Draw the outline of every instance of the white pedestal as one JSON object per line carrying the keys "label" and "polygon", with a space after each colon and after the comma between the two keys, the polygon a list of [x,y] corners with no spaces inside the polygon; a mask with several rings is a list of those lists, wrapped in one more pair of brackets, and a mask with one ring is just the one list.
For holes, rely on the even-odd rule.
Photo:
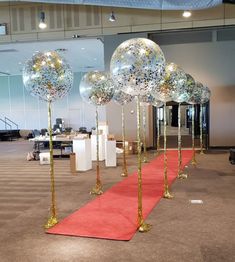
{"label": "white pedestal", "polygon": [[102,130],[102,134],[106,136],[105,137],[106,139],[109,133],[109,128],[107,124],[103,123],[99,123],[99,128],[97,129]]}
{"label": "white pedestal", "polygon": [[79,171],[86,171],[92,169],[91,150],[91,140],[89,139],[74,139],[73,142],[73,151],[76,155],[76,170]]}
{"label": "white pedestal", "polygon": [[40,162],[41,165],[49,165],[50,163],[50,153],[48,152],[43,152],[45,153],[41,153],[39,154]]}
{"label": "white pedestal", "polygon": [[116,141],[114,140],[106,140],[105,143],[105,165],[108,167],[115,167],[117,163],[116,160]]}
{"label": "white pedestal", "polygon": [[[103,161],[105,158],[105,137],[103,134],[98,136],[99,138],[99,161]],[[96,161],[97,160],[96,149],[96,135],[91,135],[91,151],[92,161]]]}

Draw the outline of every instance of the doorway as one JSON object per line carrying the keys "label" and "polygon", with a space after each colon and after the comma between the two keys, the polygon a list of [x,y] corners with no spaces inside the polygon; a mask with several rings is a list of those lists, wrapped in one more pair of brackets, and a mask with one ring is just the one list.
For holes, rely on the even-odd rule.
{"label": "doorway", "polygon": [[[171,102],[167,103],[166,110],[166,122],[167,148],[178,148],[178,103]],[[202,110],[202,120],[203,140],[203,144],[205,148],[209,148],[209,136],[208,138],[209,130],[209,102],[201,107],[198,105],[194,105],[195,111],[195,131],[195,146],[200,148],[200,110]],[[192,105],[191,105],[185,103],[181,105],[181,124],[182,146],[184,148],[191,148],[192,144]],[[158,108],[153,107],[153,137],[154,148],[158,147],[157,146],[157,139],[158,131],[160,134],[160,148],[163,148],[164,124],[164,111],[163,107],[156,109]],[[159,131],[158,126],[157,119],[159,119]]]}

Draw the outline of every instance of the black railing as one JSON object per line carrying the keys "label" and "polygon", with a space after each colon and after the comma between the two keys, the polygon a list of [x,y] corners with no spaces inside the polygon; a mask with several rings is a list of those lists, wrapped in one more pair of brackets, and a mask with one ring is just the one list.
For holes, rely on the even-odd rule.
{"label": "black railing", "polygon": [[12,126],[7,122],[4,120],[0,118],[0,122],[1,120],[5,125],[5,130],[7,130],[7,126],[11,127],[10,128],[10,130],[12,130]]}
{"label": "black railing", "polygon": [[5,122],[9,124],[8,122],[9,122],[16,126],[16,129],[18,129],[18,124],[17,124],[13,121],[10,119],[6,117],[5,118]]}

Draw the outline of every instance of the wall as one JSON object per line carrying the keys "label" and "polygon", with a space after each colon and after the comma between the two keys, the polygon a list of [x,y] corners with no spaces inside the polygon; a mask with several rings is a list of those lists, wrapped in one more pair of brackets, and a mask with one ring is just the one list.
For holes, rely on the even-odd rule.
{"label": "wall", "polygon": [[[4,119],[5,116],[9,118],[18,124],[20,129],[36,129],[47,128],[47,106],[45,102],[41,101],[37,98],[31,96],[23,86],[22,76],[2,76],[0,79],[0,118]],[[82,126],[88,127],[88,130],[95,126],[95,107],[82,101],[79,92],[79,83],[81,79],[82,73],[74,73],[74,84],[68,96],[62,99],[57,101],[53,104],[52,123],[55,123],[55,118],[63,118],[65,122],[65,127],[71,127],[76,130]],[[99,110],[100,114],[100,121],[106,121],[106,115],[105,108],[101,107]],[[5,125],[0,121],[0,129],[5,129]]]}
{"label": "wall", "polygon": [[167,60],[168,61],[172,61],[181,66],[197,80],[208,86],[211,90],[210,111],[210,146],[235,146],[235,76],[234,72],[235,50],[235,41],[228,41],[218,42],[214,41],[209,43],[198,43],[182,44],[161,46]]}

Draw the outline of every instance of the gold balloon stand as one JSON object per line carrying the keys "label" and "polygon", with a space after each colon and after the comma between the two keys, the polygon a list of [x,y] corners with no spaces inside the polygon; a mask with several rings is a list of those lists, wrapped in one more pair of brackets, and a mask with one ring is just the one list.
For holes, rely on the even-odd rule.
{"label": "gold balloon stand", "polygon": [[99,132],[98,115],[98,108],[96,105],[96,185],[91,189],[90,194],[95,195],[101,195],[103,193],[102,189],[102,185],[100,176],[100,172],[99,155]]}
{"label": "gold balloon stand", "polygon": [[193,155],[191,163],[194,166],[198,165],[197,164],[196,159],[195,144],[195,107],[196,106],[192,105],[192,147]]}
{"label": "gold balloon stand", "polygon": [[150,224],[145,223],[143,218],[142,201],[142,171],[141,152],[141,130],[140,126],[141,122],[140,103],[140,98],[141,97],[137,96],[137,142],[138,160],[138,211],[137,209],[138,214],[137,218],[138,228],[139,232],[146,232],[150,230],[151,226]]}
{"label": "gold balloon stand", "polygon": [[171,199],[174,197],[171,194],[169,190],[168,176],[167,174],[168,170],[167,163],[167,149],[166,144],[167,140],[166,131],[166,101],[164,104],[164,190],[163,197],[167,199]]}
{"label": "gold balloon stand", "polygon": [[177,178],[181,179],[185,179],[187,178],[187,174],[184,174],[182,168],[182,144],[181,127],[181,103],[179,103],[178,106],[178,174]]}
{"label": "gold balloon stand", "polygon": [[125,134],[125,118],[124,107],[122,104],[122,115],[121,113],[122,117],[122,136],[123,152],[123,161],[122,172],[121,176],[123,177],[127,177],[128,175],[127,169],[126,156],[126,152],[125,141],[126,143]]}
{"label": "gold balloon stand", "polygon": [[51,101],[48,101],[48,120],[49,138],[49,145],[50,163],[50,172],[51,190],[51,205],[50,212],[51,210],[51,215],[46,224],[44,225],[45,229],[48,229],[52,227],[56,224],[58,223],[58,221],[56,213],[56,206],[55,187],[54,169],[53,150],[52,134],[51,115]]}
{"label": "gold balloon stand", "polygon": [[143,145],[144,149],[143,158],[143,163],[147,163],[149,162],[147,156],[146,141],[146,107],[145,103],[142,107],[143,111]]}
{"label": "gold balloon stand", "polygon": [[202,126],[203,122],[203,106],[204,105],[200,104],[200,154],[203,155],[204,153],[203,138],[203,124]]}
{"label": "gold balloon stand", "polygon": [[157,106],[157,155],[161,154],[160,153],[160,126],[159,113],[159,109]]}

